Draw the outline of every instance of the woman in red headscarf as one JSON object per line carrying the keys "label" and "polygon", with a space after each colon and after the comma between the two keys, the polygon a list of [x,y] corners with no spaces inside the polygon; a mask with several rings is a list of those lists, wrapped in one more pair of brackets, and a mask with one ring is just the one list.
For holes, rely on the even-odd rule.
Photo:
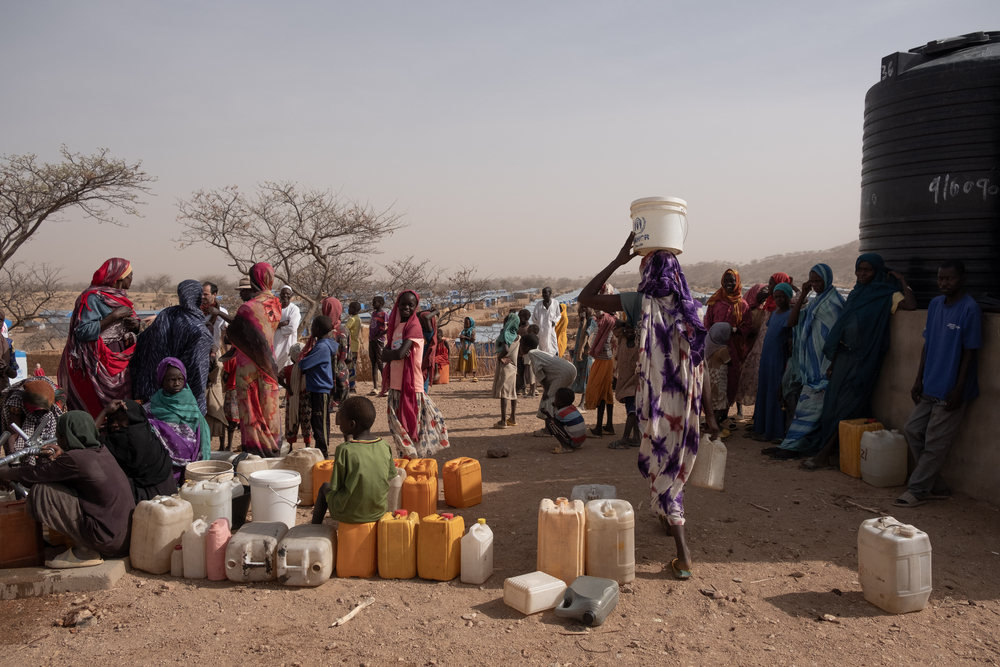
{"label": "woman in red headscarf", "polygon": [[417,308],[420,299],[414,291],[405,291],[399,295],[388,320],[388,346],[383,353],[383,361],[387,363],[389,388],[388,397],[388,423],[394,441],[396,454],[408,459],[430,457],[440,450],[449,446],[448,435],[443,415],[426,394],[423,363],[424,359],[425,334]]}
{"label": "woman in red headscarf", "polygon": [[[330,393],[330,400],[333,405],[337,405],[348,398],[350,389],[349,382],[349,368],[348,361],[350,350],[350,338],[346,329],[341,322],[343,307],[342,303],[339,299],[332,297],[325,297],[321,303],[321,313],[332,320],[333,329],[327,336],[335,341],[338,347],[336,358],[332,360],[333,364],[334,386]],[[310,335],[303,349],[301,357],[305,357],[315,344],[315,339]]]}
{"label": "woman in red headscarf", "polygon": [[69,410],[85,410],[95,417],[100,414],[104,406],[113,400],[129,398],[131,386],[128,373],[128,365],[134,351],[139,322],[127,293],[133,281],[132,265],[123,258],[113,258],[106,261],[94,274],[90,286],[76,300],[69,327],[69,332],[58,372],[58,384],[66,390]]}
{"label": "woman in red headscarf", "polygon": [[727,377],[727,399],[730,406],[735,402],[743,363],[749,351],[747,341],[753,327],[753,318],[748,304],[742,296],[742,288],[739,273],[734,269],[728,269],[723,275],[720,288],[708,299],[704,325],[709,329],[715,324],[721,322],[727,323],[732,329],[732,333],[727,344],[731,359]]}
{"label": "woman in red headscarf", "polygon": [[253,296],[240,307],[227,330],[228,337],[235,349],[236,373],[236,389],[239,408],[241,438],[243,450],[265,457],[279,456],[282,443],[279,398],[278,372],[273,354],[273,337],[281,318],[282,309],[280,300],[271,293],[274,271],[269,263],[257,263],[248,271]]}

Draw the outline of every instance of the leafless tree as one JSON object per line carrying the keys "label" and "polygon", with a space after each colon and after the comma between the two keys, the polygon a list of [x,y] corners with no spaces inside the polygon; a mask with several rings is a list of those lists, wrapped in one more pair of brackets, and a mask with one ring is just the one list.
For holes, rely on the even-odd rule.
{"label": "leafless tree", "polygon": [[28,265],[18,262],[9,262],[0,267],[0,305],[16,327],[34,318],[47,307],[52,305],[57,293],[63,289],[60,280],[61,269],[55,268],[48,264],[36,265]]}
{"label": "leafless tree", "polygon": [[236,186],[196,191],[189,200],[178,201],[183,244],[206,243],[222,251],[240,273],[245,274],[256,261],[268,262],[274,267],[277,280],[292,286],[309,307],[306,320],[311,319],[323,296],[350,289],[352,281],[367,278],[371,273],[368,262],[382,240],[404,226],[399,215],[388,211],[377,211],[370,206],[342,198],[331,191],[302,188],[291,182],[265,182],[251,195],[244,195]]}
{"label": "leafless tree", "polygon": [[482,278],[478,276],[476,268],[468,268],[463,266],[458,268],[443,281],[444,287],[436,290],[438,298],[442,302],[439,308],[438,325],[442,326],[451,322],[456,313],[485,298],[485,293],[489,290],[490,278]]}
{"label": "leafless tree", "polygon": [[390,301],[403,290],[412,290],[424,296],[431,295],[437,284],[440,273],[436,268],[431,265],[429,260],[416,261],[412,255],[405,258],[396,260],[382,267],[386,277],[371,283],[372,297],[376,294],[386,296]]}
{"label": "leafless tree", "polygon": [[137,284],[137,288],[135,291],[139,292],[154,293],[158,300],[163,293],[169,293],[175,285],[173,277],[168,274],[156,274],[146,277]]}
{"label": "leafless tree", "polygon": [[92,155],[73,154],[64,146],[60,149],[64,161],[58,164],[38,163],[34,154],[0,156],[0,266],[5,266],[20,247],[36,233],[44,222],[60,220],[60,214],[72,210],[82,211],[86,216],[100,222],[120,224],[112,215],[116,210],[127,215],[138,215],[139,193],[149,193],[149,185],[156,179],[140,170],[141,161],[133,164],[109,156],[106,148]]}

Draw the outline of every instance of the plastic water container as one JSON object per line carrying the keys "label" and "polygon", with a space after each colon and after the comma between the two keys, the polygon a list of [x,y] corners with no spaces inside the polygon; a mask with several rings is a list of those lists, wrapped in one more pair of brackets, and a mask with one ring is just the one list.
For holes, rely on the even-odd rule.
{"label": "plastic water container", "polygon": [[234,470],[233,465],[227,461],[211,460],[204,461],[196,461],[188,463],[185,467],[184,478],[185,481],[227,481],[232,479]]}
{"label": "plastic water container", "polygon": [[[194,518],[202,518],[209,524],[220,518],[226,518],[231,524],[232,520],[232,502],[233,480],[231,479],[224,481],[186,481],[179,490],[180,497],[191,504]],[[242,485],[240,487],[242,493]]]}
{"label": "plastic water container", "polygon": [[859,530],[858,538],[859,580],[866,600],[890,613],[907,613],[924,609],[932,590],[931,573],[931,544],[927,534],[911,525],[903,524],[892,517],[881,517],[864,521]]}
{"label": "plastic water container", "polygon": [[181,578],[184,576],[184,571],[183,550],[182,545],[176,545],[171,554],[171,562],[170,573],[172,577]]}
{"label": "plastic water container", "polygon": [[437,463],[435,459],[415,459],[407,462],[406,469],[407,477],[403,480],[401,499],[401,507],[424,518],[437,513],[438,494]]}
{"label": "plastic water container", "polygon": [[540,571],[534,572],[506,579],[504,583],[504,603],[522,613],[527,615],[554,608],[561,603],[567,587],[566,583],[560,579]]}
{"label": "plastic water container", "polygon": [[617,498],[616,487],[612,485],[600,484],[586,484],[574,486],[570,495],[570,501],[580,500],[585,504],[591,501],[601,499],[612,499]]}
{"label": "plastic water container", "polygon": [[203,519],[199,518],[194,520],[182,537],[182,550],[184,566],[184,578],[193,579],[203,579],[207,577],[206,545],[206,535],[209,526]]}
{"label": "plastic water container", "polygon": [[312,472],[315,464],[325,460],[324,454],[316,448],[309,447],[293,450],[284,458],[282,469],[298,472],[300,476],[300,482],[298,494],[299,504],[307,506],[314,504]]}
{"label": "plastic water container", "polygon": [[167,496],[157,496],[151,500],[141,501],[136,507],[133,514],[130,547],[130,562],[132,567],[153,574],[165,574],[171,570],[171,555],[175,546],[180,544],[183,533],[190,525],[194,518],[191,504],[183,499]]}
{"label": "plastic water container", "polygon": [[269,458],[264,458],[263,460],[269,470],[273,470],[280,469],[284,468],[284,459],[285,455],[283,454],[282,456]]}
{"label": "plastic water container", "polygon": [[396,467],[396,476],[390,482],[390,486],[387,497],[387,511],[391,513],[402,508],[402,488],[406,478],[406,473],[405,468]]}
{"label": "plastic water container", "polygon": [[417,576],[417,542],[420,519],[417,514],[408,512],[404,508],[386,513],[378,523],[377,531],[378,561],[378,573],[382,579],[410,579]]}
{"label": "plastic water container", "polygon": [[721,439],[712,440],[707,433],[701,436],[695,462],[689,477],[687,483],[694,486],[718,491],[722,491],[724,487],[724,480],[727,457],[727,450]]}
{"label": "plastic water container", "polygon": [[254,522],[269,522],[282,521],[288,529],[294,527],[296,520],[296,508],[298,503],[300,482],[301,478],[298,472],[287,470],[268,470],[252,473],[249,478],[251,490],[251,500]]}
{"label": "plastic water container", "polygon": [[348,524],[344,522],[339,522],[336,572],[338,577],[346,578],[350,577],[371,578],[378,574],[377,522],[358,524]]}
{"label": "plastic water container", "polygon": [[538,570],[561,579],[568,585],[585,572],[585,507],[581,500],[571,501],[561,496],[555,500],[543,499],[540,504],[538,519],[537,562]]}
{"label": "plastic water container", "polygon": [[321,461],[315,464],[312,471],[312,501],[314,505],[319,495],[320,489],[324,483],[329,483],[332,477],[335,461],[332,459]]}
{"label": "plastic water container", "polygon": [[226,574],[228,579],[235,582],[258,582],[275,580],[277,576],[277,554],[278,544],[288,531],[288,527],[284,522],[276,521],[269,522],[253,521],[244,526],[231,537],[226,549]]}
{"label": "plastic water container", "polygon": [[458,577],[461,571],[461,539],[464,532],[464,518],[448,513],[434,514],[421,518],[417,542],[417,565],[418,575],[424,579],[443,581],[449,581]]}
{"label": "plastic water container", "polygon": [[566,618],[575,618],[590,626],[598,626],[602,625],[612,610],[617,606],[619,599],[619,583],[611,579],[588,576],[581,576],[565,591],[562,601],[555,609],[556,616]]}
{"label": "plastic water container", "polygon": [[449,506],[457,508],[466,508],[482,503],[482,475],[479,461],[468,457],[461,457],[448,461],[444,466],[442,474],[445,502]]}
{"label": "plastic water container", "polygon": [[642,256],[658,250],[667,250],[676,255],[681,254],[688,233],[687,206],[685,200],[671,197],[648,197],[633,201],[629,207],[635,234],[632,248]]}
{"label": "plastic water container", "polygon": [[395,458],[394,463],[395,467],[404,469],[405,470],[410,461],[409,459],[401,458]]}
{"label": "plastic water container", "polygon": [[248,454],[247,457],[236,465],[236,472],[246,478],[252,473],[257,471],[270,469],[265,459],[255,454]]}
{"label": "plastic water container", "polygon": [[635,579],[635,562],[634,531],[635,521],[633,507],[626,501],[617,499],[592,501],[586,504],[586,574],[591,577],[615,580],[619,584],[627,583]]}
{"label": "plastic water container", "polygon": [[860,439],[865,432],[883,430],[883,425],[875,420],[862,418],[841,421],[838,426],[839,434],[839,445],[840,455],[839,466],[841,471],[853,477],[861,477],[860,462]]}
{"label": "plastic water container", "polygon": [[493,574],[493,533],[484,518],[479,518],[477,522],[470,527],[468,532],[461,540],[461,582],[471,584],[482,584]]}
{"label": "plastic water container", "polygon": [[292,586],[319,586],[331,577],[336,560],[337,546],[336,530],[333,526],[305,524],[292,527],[278,545],[277,576],[280,583]]}
{"label": "plastic water container", "polygon": [[228,521],[224,518],[219,518],[211,524],[206,535],[206,564],[207,578],[211,581],[221,581],[227,579],[225,564],[226,564],[226,550],[232,535]]}
{"label": "plastic water container", "polygon": [[904,435],[896,430],[883,430],[864,432],[860,441],[860,468],[862,480],[876,487],[884,487],[901,486],[907,482],[907,458],[908,446]]}

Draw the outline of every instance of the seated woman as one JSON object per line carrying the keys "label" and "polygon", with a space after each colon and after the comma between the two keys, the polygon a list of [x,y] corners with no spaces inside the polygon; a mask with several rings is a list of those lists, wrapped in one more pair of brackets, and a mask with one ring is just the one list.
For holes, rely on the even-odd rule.
{"label": "seated woman", "polygon": [[0,468],[0,480],[31,485],[27,500],[28,511],[35,520],[70,537],[78,545],[46,563],[47,567],[59,569],[100,565],[103,556],[110,557],[126,551],[130,516],[135,506],[128,480],[107,448],[101,445],[93,418],[87,412],[71,411],[59,417],[56,430],[57,444],[46,445],[39,456],[42,460],[37,465],[14,468]]}
{"label": "seated woman", "polygon": [[[43,436],[45,440],[55,436],[56,421],[65,411],[56,403],[56,387],[52,381],[44,377],[21,380],[0,393],[0,419],[3,429],[12,433],[5,446],[8,454],[16,453],[27,445],[11,426],[12,423],[20,428],[30,437],[44,421]],[[30,456],[20,459],[19,465],[34,465],[36,457]],[[45,421],[47,415],[52,416]]]}
{"label": "seated woman", "polygon": [[185,466],[190,462],[209,459],[211,444],[211,432],[195,398],[187,384],[185,366],[177,358],[167,357],[161,361],[157,369],[157,382],[161,388],[154,394],[145,408],[151,426],[165,447],[172,461],[175,479],[179,482]]}
{"label": "seated woman", "polygon": [[136,503],[162,495],[168,496],[177,492],[177,483],[173,475],[171,458],[152,428],[142,407],[133,400],[114,400],[101,412],[96,420],[96,425],[99,430],[106,424],[106,433],[100,436],[100,441],[112,454],[127,477]]}

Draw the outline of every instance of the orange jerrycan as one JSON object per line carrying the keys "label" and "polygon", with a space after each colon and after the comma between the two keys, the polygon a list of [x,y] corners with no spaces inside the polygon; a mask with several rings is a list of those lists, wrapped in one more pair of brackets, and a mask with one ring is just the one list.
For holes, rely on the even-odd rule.
{"label": "orange jerrycan", "polygon": [[409,459],[401,458],[394,459],[394,464],[397,468],[406,469],[407,465],[410,461]]}
{"label": "orange jerrycan", "polygon": [[874,419],[861,419],[842,420],[839,425],[840,470],[853,477],[861,478],[860,459],[860,443],[863,432],[883,430],[883,425]]}
{"label": "orange jerrycan", "polygon": [[570,501],[562,496],[553,501],[549,499],[542,499],[539,510],[538,525],[537,570],[563,580],[568,586],[585,573],[585,527],[586,523],[585,506],[581,500]]}
{"label": "orange jerrycan", "polygon": [[407,462],[406,472],[407,476],[402,485],[401,507],[423,518],[437,513],[438,486],[437,469],[437,462],[433,459],[417,459]]}
{"label": "orange jerrycan", "polygon": [[451,507],[465,508],[480,504],[482,500],[482,480],[481,467],[479,461],[466,457],[460,457],[447,462],[444,466],[442,475],[444,489],[445,503]]}
{"label": "orange jerrycan", "polygon": [[419,516],[404,509],[394,512],[385,514],[378,524],[378,568],[380,577],[386,579],[409,579],[417,576],[417,540],[419,521]]}
{"label": "orange jerrycan", "polygon": [[358,524],[350,524],[340,521],[337,539],[338,543],[336,573],[340,578],[353,577],[369,578],[376,576],[378,571],[377,530],[377,522]]}
{"label": "orange jerrycan", "polygon": [[420,522],[417,543],[417,568],[420,578],[443,581],[448,581],[457,578],[461,571],[461,539],[464,532],[464,520],[449,513],[439,515],[435,514],[423,518]]}
{"label": "orange jerrycan", "polygon": [[312,471],[312,489],[313,503],[314,505],[318,497],[320,487],[331,480],[334,467],[334,460],[329,459],[320,461],[314,464]]}

